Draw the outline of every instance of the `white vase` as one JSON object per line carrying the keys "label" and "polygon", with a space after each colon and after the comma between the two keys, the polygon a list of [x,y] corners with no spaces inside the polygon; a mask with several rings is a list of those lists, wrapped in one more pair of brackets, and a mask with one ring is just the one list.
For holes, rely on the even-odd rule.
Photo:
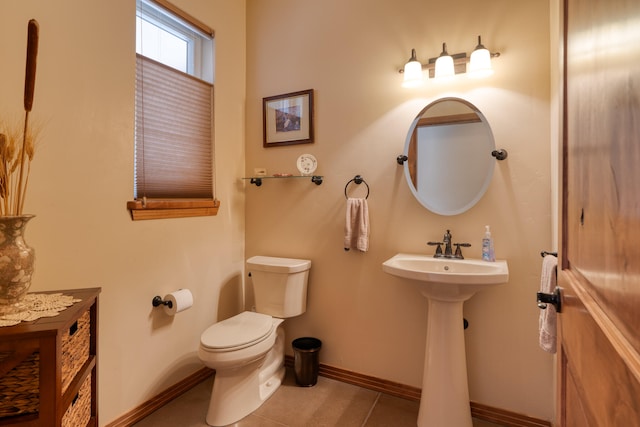
{"label": "white vase", "polygon": [[0,315],[15,313],[24,310],[22,302],[30,287],[35,263],[35,250],[26,244],[24,240],[24,233],[26,225],[35,215],[23,215],[21,216],[0,216]]}

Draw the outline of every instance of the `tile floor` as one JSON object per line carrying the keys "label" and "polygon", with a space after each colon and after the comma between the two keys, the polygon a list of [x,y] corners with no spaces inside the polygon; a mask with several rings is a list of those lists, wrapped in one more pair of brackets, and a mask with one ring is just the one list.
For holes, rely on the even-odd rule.
{"label": "tile floor", "polygon": [[[418,402],[395,397],[320,376],[316,385],[312,387],[300,387],[296,385],[292,371],[288,369],[284,382],[271,398],[252,414],[235,424],[236,427],[306,427],[310,426],[345,427],[415,427],[418,413]],[[134,427],[207,427],[205,419],[213,378],[210,378],[134,425]],[[473,421],[473,427],[500,427],[495,424],[475,419]]]}

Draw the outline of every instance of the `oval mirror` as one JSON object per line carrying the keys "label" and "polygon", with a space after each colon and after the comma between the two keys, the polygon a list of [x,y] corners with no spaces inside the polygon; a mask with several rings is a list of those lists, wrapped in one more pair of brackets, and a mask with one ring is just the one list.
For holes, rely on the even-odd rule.
{"label": "oval mirror", "polygon": [[404,166],[407,183],[417,200],[430,211],[442,215],[454,215],[462,213],[474,206],[484,194],[488,187],[492,177],[496,159],[491,154],[496,148],[490,127],[482,113],[472,104],[460,98],[443,98],[433,102],[423,109],[414,120],[409,130],[404,151],[406,158]]}

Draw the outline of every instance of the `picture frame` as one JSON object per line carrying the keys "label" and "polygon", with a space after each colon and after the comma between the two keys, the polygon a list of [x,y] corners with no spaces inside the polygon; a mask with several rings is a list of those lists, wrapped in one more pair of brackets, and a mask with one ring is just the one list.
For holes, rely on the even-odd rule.
{"label": "picture frame", "polygon": [[313,89],[312,89],[263,98],[263,147],[269,147],[298,144],[313,143],[314,139],[313,114]]}

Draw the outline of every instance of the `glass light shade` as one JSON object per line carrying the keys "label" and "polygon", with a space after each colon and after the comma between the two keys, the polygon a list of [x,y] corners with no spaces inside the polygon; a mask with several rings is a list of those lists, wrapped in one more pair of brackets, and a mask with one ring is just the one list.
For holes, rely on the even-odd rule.
{"label": "glass light shade", "polygon": [[402,85],[404,87],[415,87],[419,86],[423,84],[423,80],[422,65],[419,61],[415,60],[411,60],[405,64],[404,69],[404,79]]}
{"label": "glass light shade", "polygon": [[453,77],[455,74],[454,66],[454,62],[452,57],[448,55],[441,55],[436,59],[435,66],[435,78],[446,78]]}
{"label": "glass light shade", "polygon": [[491,61],[491,56],[490,51],[483,47],[482,48],[478,48],[472,52],[470,59],[468,75],[469,77],[478,78],[486,77],[492,75],[493,71]]}

